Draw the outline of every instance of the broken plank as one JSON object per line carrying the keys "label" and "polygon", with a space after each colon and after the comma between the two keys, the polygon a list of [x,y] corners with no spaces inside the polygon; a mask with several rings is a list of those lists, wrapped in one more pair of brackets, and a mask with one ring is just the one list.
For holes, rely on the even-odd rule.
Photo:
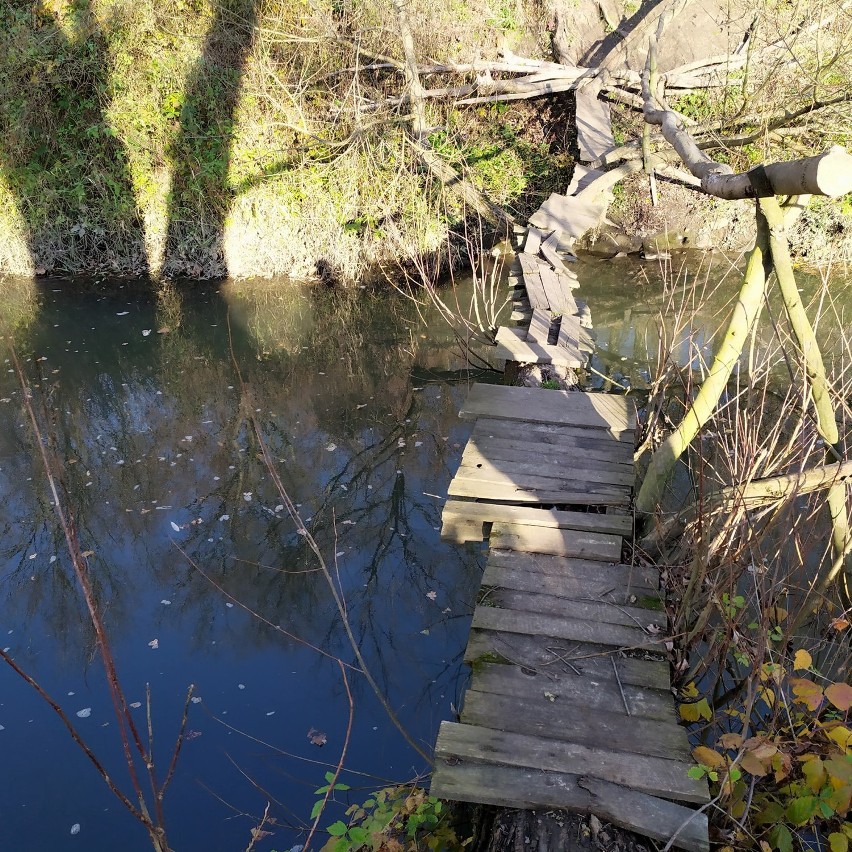
{"label": "broken plank", "polygon": [[[525,470],[532,473],[559,478],[573,477],[587,481],[611,481],[616,484],[631,485],[635,479],[634,466],[630,464],[601,459],[594,459],[577,452],[550,452],[543,454],[534,444],[519,448],[513,453],[485,445],[479,439],[473,438],[468,442],[460,463],[464,466],[479,465],[490,465],[505,471]],[[613,474],[612,479],[598,478],[597,474]]]}
{"label": "broken plank", "polygon": [[576,115],[577,143],[580,150],[580,159],[587,163],[595,160],[616,146],[612,133],[609,105],[598,97],[601,87],[599,81],[577,87],[576,94]]}
{"label": "broken plank", "polygon": [[574,349],[578,348],[582,350],[587,349],[593,352],[595,345],[594,340],[588,330],[582,325],[579,317],[571,315],[564,314],[561,319],[559,334],[557,338],[557,345],[564,346]]}
{"label": "broken plank", "polygon": [[444,721],[441,725],[436,746],[436,757],[446,759],[454,757],[481,763],[515,766],[570,773],[579,773],[651,794],[685,802],[702,803],[709,801],[706,781],[689,778],[688,772],[695,763],[637,754],[628,755],[606,748],[597,748],[548,738],[544,739],[520,733],[509,732]]}
{"label": "broken plank", "polygon": [[533,307],[548,309],[549,305],[545,291],[541,283],[539,264],[534,256],[526,253],[518,255],[523,275],[523,281],[526,288],[528,297]]}
{"label": "broken plank", "polygon": [[[588,711],[605,710],[624,705],[632,717],[638,717],[676,723],[678,718],[671,692],[620,682],[614,676],[613,670],[607,678],[591,678],[586,675],[576,673],[567,667],[560,669],[550,666],[534,669],[511,664],[491,662],[480,662],[476,666],[473,676],[473,687],[478,691],[523,698],[532,692],[552,694],[558,702],[574,706],[579,705]],[[592,679],[595,685],[594,689],[589,688]]]}
{"label": "broken plank", "polygon": [[536,553],[550,554],[572,558],[583,558],[608,562],[620,558],[622,544],[621,537],[601,534],[497,522],[493,524],[489,536],[490,546]]}
{"label": "broken plank", "polygon": [[459,415],[463,419],[487,418],[518,420],[527,422],[566,425],[608,430],[617,437],[634,432],[636,427],[636,412],[632,401],[620,395],[549,390],[474,383]]}
{"label": "broken plank", "polygon": [[553,192],[541,207],[529,220],[530,224],[543,230],[562,231],[570,239],[577,239],[600,224],[606,212],[607,205],[605,200],[598,198],[591,200],[563,196]]}
{"label": "broken plank", "polygon": [[540,253],[551,265],[556,272],[565,275],[569,280],[573,279],[569,286],[578,286],[576,274],[567,267],[558,253],[559,239],[559,233],[554,231],[547,239],[543,241],[540,247]]}
{"label": "broken plank", "polygon": [[564,511],[521,506],[454,500],[450,499],[445,503],[442,515],[444,518],[455,516],[482,523],[500,521],[560,529],[569,529],[618,535],[629,535],[632,529],[632,519],[627,516],[615,516],[597,513]]}
{"label": "broken plank", "polygon": [[574,314],[578,309],[572,293],[572,289],[566,277],[558,275],[550,268],[540,270],[540,278],[543,286],[552,312],[556,314]]}
{"label": "broken plank", "polygon": [[539,252],[541,243],[548,234],[534,227],[528,228],[524,246],[524,253],[535,256]]}
{"label": "broken plank", "polygon": [[534,309],[526,337],[527,340],[536,342],[542,345],[548,345],[552,324],[552,320],[549,313],[540,309]]}
{"label": "broken plank", "polygon": [[464,656],[465,662],[475,667],[485,660],[504,659],[511,663],[535,670],[547,672],[574,672],[601,682],[615,681],[613,663],[617,666],[619,683],[665,691],[671,688],[668,662],[658,660],[650,660],[627,657],[600,651],[599,647],[580,643],[572,643],[556,637],[537,636],[488,630],[472,629]]}
{"label": "broken plank", "polygon": [[545,345],[526,339],[527,333],[526,329],[502,326],[497,330],[496,341],[496,357],[509,361],[515,361],[521,363],[554,364],[571,368],[577,368],[586,365],[588,357],[577,348],[567,348]]}

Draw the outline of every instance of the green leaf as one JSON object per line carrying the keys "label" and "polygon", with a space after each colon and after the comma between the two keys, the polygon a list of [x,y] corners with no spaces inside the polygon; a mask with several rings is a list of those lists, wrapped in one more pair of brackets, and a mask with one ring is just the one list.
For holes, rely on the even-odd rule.
{"label": "green leaf", "polygon": [[351,844],[347,838],[343,838],[338,840],[334,848],[334,852],[351,852],[352,848]]}
{"label": "green leaf", "polygon": [[360,827],[353,827],[349,829],[349,837],[353,843],[360,846],[365,844],[369,837],[368,831]]}
{"label": "green leaf", "polygon": [[324,795],[328,790],[328,785],[326,785],[319,788],[314,791],[314,795]]}
{"label": "green leaf", "polygon": [[321,798],[320,800],[316,801],[313,807],[310,815],[310,819],[315,819],[319,814],[322,810],[325,803]]}
{"label": "green leaf", "polygon": [[810,795],[797,798],[790,802],[786,808],[785,813],[787,820],[796,826],[800,826],[806,824],[815,814],[817,810],[818,804],[816,797]]}
{"label": "green leaf", "polygon": [[704,777],[705,769],[701,766],[692,766],[687,772],[688,776],[696,780],[699,780]]}
{"label": "green leaf", "polygon": [[334,773],[331,771],[327,771],[329,772],[326,772],[324,777],[328,784],[331,784],[334,778]]}
{"label": "green leaf", "polygon": [[828,835],[828,840],[831,852],[848,852],[849,842],[848,838],[844,833],[834,832]]}
{"label": "green leaf", "polygon": [[792,852],[793,848],[793,838],[789,829],[784,824],[777,824],[769,832],[768,837],[770,845],[781,852]]}
{"label": "green leaf", "polygon": [[784,808],[780,803],[774,802],[767,802],[754,818],[757,825],[773,825],[777,824],[782,820],[784,813]]}
{"label": "green leaf", "polygon": [[335,784],[333,789],[337,791],[346,791],[352,788],[348,785],[343,783]]}
{"label": "green leaf", "polygon": [[341,837],[346,834],[348,828],[346,824],[339,820],[327,828],[328,833],[335,837]]}

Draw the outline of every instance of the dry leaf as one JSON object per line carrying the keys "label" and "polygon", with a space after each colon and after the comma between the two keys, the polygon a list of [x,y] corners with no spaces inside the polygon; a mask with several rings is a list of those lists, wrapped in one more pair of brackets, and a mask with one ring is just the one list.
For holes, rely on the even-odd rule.
{"label": "dry leaf", "polygon": [[324,746],[327,742],[327,737],[326,733],[317,730],[311,727],[308,732],[307,737],[311,743],[317,746]]}

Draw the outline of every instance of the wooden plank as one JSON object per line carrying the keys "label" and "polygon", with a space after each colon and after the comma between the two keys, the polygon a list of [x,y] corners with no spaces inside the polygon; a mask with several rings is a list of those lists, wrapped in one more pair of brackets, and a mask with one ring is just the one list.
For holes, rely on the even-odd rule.
{"label": "wooden plank", "polygon": [[[520,568],[488,564],[483,572],[482,586],[511,589],[520,592],[555,596],[561,599],[570,599],[592,603],[614,602],[622,606],[635,597],[634,606],[647,609],[642,623],[646,625],[655,621],[665,621],[665,613],[660,610],[658,589],[637,579],[630,586],[617,582],[623,578],[622,572],[613,570],[614,566],[602,566],[601,577],[588,577],[575,573],[562,576],[526,572]],[[577,608],[582,614],[576,617],[589,617],[594,608]],[[619,618],[610,616],[605,620],[624,621]]]}
{"label": "wooden plank", "polygon": [[527,333],[525,329],[502,326],[497,330],[495,354],[497,358],[522,363],[553,364],[573,368],[584,366],[589,358],[577,348],[566,348],[554,346],[544,346],[534,341],[526,340]]}
{"label": "wooden plank", "polygon": [[527,483],[553,491],[559,490],[559,485],[539,481],[547,479],[563,482],[589,484],[602,484],[632,488],[634,481],[633,470],[624,465],[610,464],[592,461],[585,463],[579,460],[568,466],[550,462],[546,456],[538,457],[534,463],[497,459],[490,461],[482,454],[477,451],[475,445],[464,450],[458,474],[470,478],[474,476],[487,481],[503,481],[503,477],[510,477],[512,482],[522,486]]}
{"label": "wooden plank", "polygon": [[577,239],[600,224],[606,212],[607,205],[605,199],[583,199],[565,196],[553,193],[536,213],[530,217],[529,223],[543,230],[561,231],[570,239]]}
{"label": "wooden plank", "polygon": [[525,475],[522,482],[512,475],[491,471],[484,472],[475,467],[461,467],[448,488],[448,495],[456,497],[473,497],[496,501],[566,505],[608,505],[625,506],[629,504],[630,496],[628,487],[602,483],[575,482],[566,480]]}
{"label": "wooden plank", "polygon": [[508,609],[518,612],[531,612],[580,620],[586,620],[630,626],[640,625],[646,627],[664,625],[666,621],[665,614],[649,610],[600,601],[576,600],[571,596],[560,596],[527,591],[518,591],[500,586],[490,586],[484,585],[479,593],[480,602],[502,609]]}
{"label": "wooden plank", "polygon": [[681,805],[603,781],[565,773],[544,772],[532,769],[440,760],[435,765],[430,792],[440,798],[514,808],[559,808],[582,813],[594,812],[606,821],[664,843],[677,833],[672,846],[694,852],[709,852],[708,826],[706,814]]}
{"label": "wooden plank", "polygon": [[540,309],[534,309],[526,337],[527,340],[534,341],[542,345],[549,345],[548,343],[552,322],[549,312],[544,311]]}
{"label": "wooden plank", "polygon": [[580,152],[580,159],[585,162],[592,162],[616,146],[612,133],[609,105],[598,97],[601,87],[599,82],[595,82],[580,86],[576,90],[576,117],[577,141]]}
{"label": "wooden plank", "polygon": [[606,748],[594,748],[578,744],[444,721],[441,725],[435,749],[436,757],[446,759],[456,757],[468,761],[580,774],[604,780],[654,795],[661,795],[671,799],[702,804],[709,800],[706,781],[691,779],[687,773],[695,763],[642,755],[626,755]]}
{"label": "wooden plank", "polygon": [[450,499],[445,504],[442,515],[445,518],[456,516],[481,523],[500,521],[560,529],[569,529],[618,535],[629,535],[632,529],[632,519],[627,516],[615,516],[597,513],[564,511],[523,506],[518,506],[455,500]]}
{"label": "wooden plank", "polygon": [[[570,449],[576,446],[585,450],[605,449],[612,454],[612,461],[633,462],[633,449],[631,445],[616,438],[607,431],[568,426],[499,420],[481,416],[477,421],[472,432],[473,436],[500,439],[522,439],[532,445],[541,446],[543,452],[563,446]],[[557,445],[547,447],[543,445]]]}
{"label": "wooden plank", "polygon": [[576,426],[610,430],[617,438],[628,432],[634,432],[636,427],[636,412],[632,401],[620,395],[566,391],[557,391],[476,383],[472,387],[459,415],[463,419],[474,419],[483,417]]}
{"label": "wooden plank", "polygon": [[561,323],[559,333],[557,340],[557,345],[562,346],[566,346],[572,349],[578,348],[582,350],[587,349],[592,352],[595,347],[595,342],[588,330],[582,326],[579,317],[564,314],[561,319]]}
{"label": "wooden plank", "polygon": [[606,173],[601,170],[589,168],[580,163],[575,163],[571,180],[565,194],[569,196],[578,194],[596,179]]}
{"label": "wooden plank", "polygon": [[442,525],[440,534],[441,540],[462,544],[470,542],[484,542],[483,522],[451,514],[442,518]]}
{"label": "wooden plank", "polygon": [[533,227],[528,228],[524,246],[524,253],[535,256],[539,252],[541,243],[546,236],[545,232]]}
{"label": "wooden plank", "polygon": [[470,438],[462,457],[461,464],[467,466],[482,464],[489,464],[501,469],[524,469],[528,472],[560,478],[571,476],[588,481],[596,481],[596,477],[585,473],[611,473],[615,476],[612,481],[618,484],[630,485],[635,481],[634,465],[608,460],[587,458],[582,452],[557,452],[554,447],[552,452],[542,453],[534,444],[519,448],[512,454],[498,448],[483,447],[478,439]]}
{"label": "wooden plank", "polygon": [[546,293],[541,283],[539,266],[534,256],[526,253],[518,255],[522,270],[524,285],[526,288],[528,297],[533,307],[541,308],[545,310],[549,308]]}
{"label": "wooden plank", "polygon": [[540,253],[551,265],[556,272],[562,274],[569,281],[568,286],[573,287],[578,287],[577,275],[567,267],[558,253],[559,244],[560,244],[559,232],[554,231],[547,239],[543,241],[540,247]]}
{"label": "wooden plank", "polygon": [[472,624],[475,628],[544,636],[614,648],[645,649],[658,652],[664,651],[664,636],[651,636],[638,627],[594,622],[578,619],[561,618],[545,614],[506,610],[487,606],[477,606],[474,612]]}
{"label": "wooden plank", "polygon": [[640,754],[691,762],[691,753],[685,729],[674,722],[667,724],[659,721],[627,716],[622,705],[619,709],[599,710],[594,714],[573,713],[543,695],[530,694],[524,698],[485,693],[470,689],[466,692],[461,718],[462,723],[555,739],[593,747],[607,748],[628,754]]}
{"label": "wooden plank", "polygon": [[621,557],[622,539],[618,536],[589,532],[522,525],[514,523],[497,522],[492,525],[489,538],[490,545],[494,547],[562,556],[572,558],[581,558],[611,562]]}
{"label": "wooden plank", "polygon": [[558,276],[551,268],[541,270],[540,277],[550,305],[550,309],[553,313],[570,315],[576,313],[577,306],[572,293],[572,289],[565,276]]}
{"label": "wooden plank", "polygon": [[665,661],[640,659],[603,653],[595,646],[567,642],[556,637],[547,637],[487,630],[472,629],[464,657],[465,661],[475,668],[487,660],[501,659],[534,670],[541,670],[547,673],[572,672],[593,678],[597,681],[616,683],[612,664],[615,660],[621,685],[628,684],[661,691],[670,689],[669,665]]}
{"label": "wooden plank", "polygon": [[561,703],[581,707],[587,712],[606,710],[626,704],[631,716],[673,723],[677,723],[678,718],[671,692],[617,681],[612,670],[608,678],[600,678],[576,673],[569,668],[559,669],[553,666],[533,669],[505,663],[479,662],[473,674],[473,686],[477,691],[523,698],[531,692],[550,693]]}
{"label": "wooden plank", "polygon": [[[615,454],[611,448],[593,440],[567,439],[565,445],[542,444],[507,438],[476,437],[470,439],[469,444],[491,459],[521,460],[539,454],[546,453],[548,459],[553,461],[555,465],[570,465],[576,463],[576,458],[582,458],[588,464],[595,462],[611,465],[617,465],[629,472],[632,468],[632,462],[621,453]],[[582,447],[581,443],[587,443],[591,446]]]}
{"label": "wooden plank", "polygon": [[592,579],[609,574],[623,585],[631,584],[655,589],[659,589],[659,569],[649,566],[618,564],[613,563],[603,567],[599,562],[577,559],[565,559],[546,555],[521,553],[496,549],[492,549],[489,555],[488,564],[509,568],[514,568],[528,572],[546,574],[557,576],[574,576]]}

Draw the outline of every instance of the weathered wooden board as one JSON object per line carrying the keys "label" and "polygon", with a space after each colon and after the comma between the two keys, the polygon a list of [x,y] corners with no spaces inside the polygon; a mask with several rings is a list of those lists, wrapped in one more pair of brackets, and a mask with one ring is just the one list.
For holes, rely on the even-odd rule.
{"label": "weathered wooden board", "polygon": [[536,308],[548,309],[549,305],[545,291],[541,283],[540,274],[540,267],[536,258],[532,255],[525,253],[518,255],[521,266],[524,284],[526,288],[528,297],[532,306]]}
{"label": "weathered wooden board", "polygon": [[473,687],[478,691],[523,698],[533,692],[540,694],[550,692],[559,703],[581,707],[586,711],[607,710],[625,705],[632,717],[660,720],[667,723],[678,723],[677,715],[670,692],[617,681],[612,670],[606,679],[576,673],[567,667],[545,666],[537,670],[504,663],[479,662],[473,675]]}
{"label": "weathered wooden board", "polygon": [[436,764],[430,792],[441,798],[481,803],[504,807],[539,808],[560,808],[583,813],[593,812],[605,820],[664,843],[677,833],[672,845],[692,852],[709,852],[708,828],[706,814],[669,801],[607,782],[572,774],[548,772],[532,769],[440,760]]}
{"label": "weathered wooden board", "polygon": [[587,620],[631,626],[657,626],[666,620],[661,614],[631,606],[604,602],[597,600],[577,600],[572,596],[561,596],[528,591],[516,591],[501,584],[495,586],[483,585],[480,596],[481,602],[502,609],[508,609],[519,612],[525,611],[580,620]]}
{"label": "weathered wooden board", "polygon": [[543,345],[527,339],[527,333],[525,329],[502,326],[497,330],[495,356],[500,359],[522,363],[554,364],[571,368],[577,368],[586,365],[588,357],[577,348]]}
{"label": "weathered wooden board", "polygon": [[580,163],[576,163],[573,171],[571,180],[565,194],[568,196],[576,195],[605,173],[601,170],[589,168]]}
{"label": "weathered wooden board", "polygon": [[580,159],[585,162],[592,162],[614,147],[615,143],[612,133],[609,104],[599,99],[600,83],[596,81],[576,88],[576,115],[577,141],[580,152]]}
{"label": "weathered wooden board", "polygon": [[594,748],[574,743],[444,721],[441,726],[436,745],[436,757],[445,759],[455,757],[473,762],[524,767],[550,771],[579,774],[608,781],[648,793],[686,802],[704,803],[709,800],[706,781],[691,779],[687,773],[694,763],[636,754],[628,755],[606,748]]}
{"label": "weathered wooden board", "polygon": [[581,619],[562,618],[539,613],[519,612],[480,605],[475,609],[472,622],[474,628],[556,637],[563,640],[587,643],[615,648],[643,649],[659,652],[664,650],[664,637],[650,636],[640,627],[592,622]]}
{"label": "weathered wooden board", "polygon": [[489,539],[491,547],[583,559],[612,563],[620,558],[622,547],[622,537],[614,535],[565,529],[558,529],[520,524],[513,522],[494,522],[491,528]]}
{"label": "weathered wooden board", "polygon": [[521,525],[513,523],[498,522],[493,524],[489,538],[491,546],[537,553],[550,554],[573,558],[582,558],[609,562],[620,558],[622,542],[621,537],[590,532]]}
{"label": "weathered wooden board", "polygon": [[582,351],[593,351],[595,346],[594,340],[588,330],[581,325],[580,317],[564,314],[561,319],[561,323],[559,333],[557,340],[557,345],[562,346],[566,346],[570,349],[578,348]]}
{"label": "weathered wooden board", "polygon": [[487,630],[472,629],[465,653],[465,661],[474,666],[479,665],[484,659],[501,658],[526,668],[548,672],[570,671],[592,678],[596,681],[616,683],[612,664],[615,659],[621,685],[628,684],[662,691],[670,689],[669,665],[665,661],[620,657],[607,652],[603,652],[596,646],[574,643],[555,637],[546,637]]}
{"label": "weathered wooden board", "polygon": [[570,238],[577,239],[600,224],[606,212],[607,205],[605,200],[596,199],[588,200],[565,196],[554,193],[529,220],[531,224],[543,230],[561,231]]}
{"label": "weathered wooden board", "polygon": [[480,478],[487,481],[503,481],[503,477],[510,477],[515,484],[523,486],[527,483],[553,491],[557,490],[560,486],[539,482],[543,479],[550,479],[570,483],[578,481],[585,485],[602,484],[631,488],[634,482],[634,475],[632,470],[623,465],[591,462],[585,463],[578,459],[573,465],[565,465],[550,463],[546,456],[538,458],[532,463],[498,459],[489,462],[474,446],[467,449],[463,454],[458,475]]}
{"label": "weathered wooden board", "polygon": [[525,476],[522,484],[511,475],[490,471],[484,472],[475,467],[465,467],[460,469],[447,490],[451,497],[472,497],[499,502],[534,503],[563,506],[576,505],[626,506],[630,502],[630,487],[541,477]]}
{"label": "weathered wooden board", "polygon": [[462,544],[473,542],[482,542],[484,538],[483,522],[453,514],[443,517],[440,535],[442,540]]}
{"label": "weathered wooden board", "polygon": [[540,309],[534,309],[530,324],[527,330],[526,339],[535,342],[544,346],[550,345],[549,340],[552,324],[552,320],[549,313]]}
{"label": "weathered wooden board", "polygon": [[608,430],[616,436],[632,442],[636,424],[636,415],[634,403],[626,397],[606,394],[560,391],[498,385],[486,385],[477,383],[473,385],[459,415],[463,419],[475,419],[479,417],[518,420],[534,423],[549,423]]}
{"label": "weathered wooden board", "polygon": [[559,529],[569,529],[617,535],[628,535],[632,529],[632,520],[627,516],[614,516],[600,513],[565,511],[532,507],[454,500],[450,499],[444,505],[443,518],[456,516],[481,523],[499,521]]}
{"label": "weathered wooden board", "polygon": [[543,241],[540,247],[540,253],[551,265],[556,272],[562,274],[567,280],[569,287],[578,287],[577,275],[567,267],[558,252],[560,241],[559,232],[554,231],[547,239]]}
{"label": "weathered wooden board", "polygon": [[594,578],[604,576],[601,572],[611,572],[621,585],[639,585],[659,589],[659,570],[651,566],[633,566],[626,564],[611,564],[604,566],[595,561],[576,559],[567,559],[539,554],[527,554],[508,550],[492,549],[489,554],[489,564],[515,568],[534,573],[552,574],[558,576],[574,575],[580,577]]}
{"label": "weathered wooden board", "polygon": [[549,268],[542,268],[540,272],[540,278],[549,302],[550,310],[554,313],[571,315],[577,312],[577,307],[568,278],[563,275],[559,275],[553,270]]}
{"label": "weathered wooden board", "polygon": [[[526,592],[536,592],[593,601],[597,600],[604,601],[617,600],[613,595],[622,594],[627,601],[631,595],[637,598],[636,605],[648,608],[655,607],[659,592],[652,578],[634,577],[629,585],[630,572],[617,565],[601,565],[595,562],[599,569],[598,575],[568,570],[561,574],[547,574],[530,571],[524,567],[524,563],[506,565],[493,558],[496,551],[492,551],[482,579],[483,585],[500,586]],[[645,624],[655,619],[650,616],[646,616]],[[570,560],[578,564],[582,560]]]}
{"label": "weathered wooden board", "polygon": [[534,423],[523,423],[482,417],[477,420],[472,434],[477,437],[519,439],[532,443],[543,452],[550,452],[563,448],[570,451],[575,447],[585,450],[605,450],[611,454],[611,460],[621,462],[633,462],[633,449],[631,444],[620,441],[605,430],[597,431],[579,427]]}
{"label": "weathered wooden board", "polygon": [[541,244],[546,235],[545,233],[538,229],[533,227],[528,228],[526,238],[524,244],[524,253],[535,256],[539,251]]}
{"label": "weathered wooden board", "polygon": [[477,439],[471,439],[463,453],[461,464],[467,466],[482,464],[491,465],[504,471],[517,470],[560,478],[574,478],[595,481],[598,474],[613,474],[612,483],[628,486],[634,482],[634,465],[606,460],[586,458],[582,453],[542,453],[533,445],[526,449],[520,449],[512,455],[502,451],[483,448]]}
{"label": "weathered wooden board", "polygon": [[685,730],[677,724],[627,716],[623,706],[615,705],[611,710],[599,710],[593,715],[580,712],[573,713],[543,695],[529,695],[525,697],[505,696],[470,689],[466,692],[461,718],[462,722],[489,728],[539,736],[623,752],[686,761],[691,761],[691,752]]}
{"label": "weathered wooden board", "polygon": [[[592,462],[611,465],[620,465],[623,470],[628,471],[632,470],[632,461],[620,453],[614,453],[611,447],[597,443],[592,439],[585,441],[581,439],[565,439],[564,445],[542,444],[509,438],[472,437],[468,445],[492,459],[516,460],[521,461],[543,454],[557,466],[576,464],[578,458],[582,459],[587,467]],[[581,446],[584,442],[590,446]]]}

